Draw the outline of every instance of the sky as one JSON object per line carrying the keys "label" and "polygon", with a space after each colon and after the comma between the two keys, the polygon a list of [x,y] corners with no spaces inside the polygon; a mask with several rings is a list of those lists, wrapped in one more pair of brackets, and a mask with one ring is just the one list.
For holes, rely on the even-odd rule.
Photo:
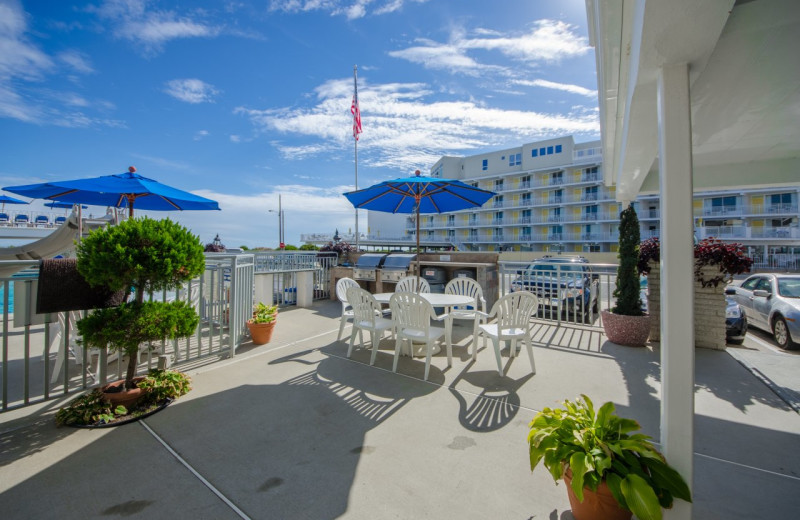
{"label": "sky", "polygon": [[[352,108],[355,65],[363,129],[358,142],[358,188],[412,174],[417,168],[425,174],[442,155],[468,156],[572,134],[577,142],[600,139],[594,50],[589,46],[584,0],[295,0],[214,1],[100,0],[85,2],[65,0],[0,0],[0,187],[122,173],[133,165],[142,176],[218,201],[221,211],[151,212],[150,217],[176,219],[207,243],[218,234],[227,247],[278,247],[278,194],[284,214],[286,243],[300,246],[300,234],[354,231],[354,209],[341,194],[356,188]],[[359,231],[368,231],[365,211],[359,215]],[[105,208],[92,207],[87,211],[104,214]],[[31,211],[41,209],[41,201],[32,202]]]}

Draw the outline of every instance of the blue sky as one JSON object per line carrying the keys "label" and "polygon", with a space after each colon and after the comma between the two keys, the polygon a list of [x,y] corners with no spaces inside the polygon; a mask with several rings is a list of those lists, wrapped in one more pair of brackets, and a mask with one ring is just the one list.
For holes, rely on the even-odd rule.
{"label": "blue sky", "polygon": [[[0,186],[124,173],[131,164],[144,176],[218,201],[223,211],[154,213],[180,221],[207,243],[218,233],[227,246],[277,246],[277,194],[282,194],[287,242],[300,246],[300,234],[351,230],[354,222],[353,209],[341,194],[355,186],[351,107],[354,65],[358,65],[359,95],[363,129],[359,142],[359,187],[429,169],[443,155],[471,155],[571,133],[578,142],[599,138],[594,51],[589,47],[584,0],[302,0],[214,1],[98,0],[93,2],[0,0]],[[365,232],[366,214],[358,222]]]}

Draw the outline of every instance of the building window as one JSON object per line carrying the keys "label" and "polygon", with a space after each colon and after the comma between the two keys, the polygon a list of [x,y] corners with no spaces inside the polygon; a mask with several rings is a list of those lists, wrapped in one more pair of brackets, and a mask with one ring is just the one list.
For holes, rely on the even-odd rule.
{"label": "building window", "polygon": [[549,146],[548,148],[547,146],[547,154],[549,155],[553,154],[554,150],[554,148],[553,146]]}
{"label": "building window", "polygon": [[538,155],[538,149],[535,149],[535,148],[531,150],[531,157],[537,157]]}
{"label": "building window", "polygon": [[772,204],[791,204],[792,200],[791,199],[792,193],[784,193],[782,194],[774,194],[770,195],[770,200]]}
{"label": "building window", "polygon": [[501,178],[500,180],[495,180],[494,185],[494,190],[500,192],[498,191],[503,191],[504,187],[504,182]]}
{"label": "building window", "polygon": [[482,170],[484,171],[488,170],[488,159],[483,159],[482,162]]}
{"label": "building window", "polygon": [[509,166],[521,165],[521,153],[516,153],[518,154],[510,154],[509,157]]}
{"label": "building window", "polygon": [[539,154],[540,156],[544,156],[546,153],[546,149],[542,147],[543,148],[539,148]]}
{"label": "building window", "polygon": [[556,145],[555,148],[555,153],[562,153],[562,145]]}

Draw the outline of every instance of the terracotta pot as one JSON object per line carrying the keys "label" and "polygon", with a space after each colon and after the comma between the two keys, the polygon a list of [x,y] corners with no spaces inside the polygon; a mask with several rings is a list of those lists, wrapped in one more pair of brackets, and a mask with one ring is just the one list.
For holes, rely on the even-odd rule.
{"label": "terracotta pot", "polygon": [[650,332],[650,321],[651,319],[649,315],[639,316],[628,316],[615,314],[605,310],[601,312],[603,327],[608,340],[619,345],[632,346],[645,346],[647,342]]}
{"label": "terracotta pot", "polygon": [[257,345],[265,344],[270,342],[276,322],[274,321],[270,323],[254,323],[248,320],[247,324],[253,343]]}
{"label": "terracotta pot", "polygon": [[572,476],[570,469],[567,469],[564,479],[568,492],[568,496],[571,506],[572,514],[576,520],[630,520],[632,517],[632,512],[620,507],[610,490],[604,481],[599,484],[597,491],[592,491],[584,486],[583,493],[583,502],[579,501],[571,486]]}
{"label": "terracotta pot", "polygon": [[[115,407],[121,405],[129,409],[135,405],[145,394],[144,390],[138,388],[134,388],[129,390],[124,390],[124,379],[104,385],[101,389],[106,399]],[[133,380],[135,385],[144,378],[138,377]],[[118,388],[122,388],[122,390],[109,392],[108,390]]]}

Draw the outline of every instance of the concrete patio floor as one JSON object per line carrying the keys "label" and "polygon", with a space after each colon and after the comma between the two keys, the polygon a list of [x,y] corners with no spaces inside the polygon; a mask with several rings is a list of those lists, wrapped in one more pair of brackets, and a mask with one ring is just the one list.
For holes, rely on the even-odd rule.
{"label": "concrete patio floor", "polygon": [[[194,390],[159,413],[136,423],[105,429],[55,428],[52,416],[63,400],[0,414],[0,510],[4,519],[63,518],[123,518],[406,519],[572,519],[564,484],[556,485],[543,467],[530,472],[526,439],[529,422],[537,410],[586,393],[596,403],[613,400],[619,414],[639,420],[645,434],[659,437],[659,348],[627,348],[610,344],[597,330],[539,324],[534,351],[538,372],[533,376],[524,348],[516,359],[503,352],[504,376],[498,376],[491,346],[480,350],[474,364],[465,347],[471,327],[456,326],[453,367],[447,368],[444,352],[433,358],[429,382],[422,381],[424,360],[401,358],[397,374],[391,372],[393,342],[384,339],[374,367],[369,366],[369,350],[356,348],[351,359],[346,358],[347,342],[337,340],[339,303],[318,301],[312,308],[282,311],[272,343],[259,347],[244,344],[235,358],[188,370]],[[696,350],[694,519],[792,519],[800,508],[800,415],[726,351]]]}

